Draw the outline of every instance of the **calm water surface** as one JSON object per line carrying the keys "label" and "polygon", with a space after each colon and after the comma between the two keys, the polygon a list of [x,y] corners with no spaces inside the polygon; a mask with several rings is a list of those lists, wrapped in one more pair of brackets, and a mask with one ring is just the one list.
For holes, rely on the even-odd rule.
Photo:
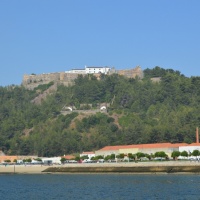
{"label": "calm water surface", "polygon": [[148,199],[152,200],[156,199],[183,200],[200,200],[200,175],[179,175],[175,174],[165,175],[143,175],[121,174],[53,174],[31,175],[19,175],[0,175],[0,199],[60,199],[101,200],[121,200]]}

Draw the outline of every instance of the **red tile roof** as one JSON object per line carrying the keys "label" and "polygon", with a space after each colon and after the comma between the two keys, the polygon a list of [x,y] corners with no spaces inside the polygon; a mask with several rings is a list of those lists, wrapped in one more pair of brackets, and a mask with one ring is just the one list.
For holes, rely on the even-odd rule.
{"label": "red tile roof", "polygon": [[192,143],[187,146],[200,146],[200,143]]}
{"label": "red tile roof", "polygon": [[[104,151],[116,150],[123,149],[138,148],[142,149],[140,148],[174,148],[178,147],[177,148],[181,146],[188,146],[188,144],[184,143],[174,143],[176,144],[168,143],[156,143],[154,144],[143,144],[127,145],[111,146],[107,146],[99,150]],[[199,145],[200,147],[200,144]]]}
{"label": "red tile roof", "polygon": [[66,155],[61,157],[64,158],[68,160],[73,159],[75,159],[75,156],[71,155]]}

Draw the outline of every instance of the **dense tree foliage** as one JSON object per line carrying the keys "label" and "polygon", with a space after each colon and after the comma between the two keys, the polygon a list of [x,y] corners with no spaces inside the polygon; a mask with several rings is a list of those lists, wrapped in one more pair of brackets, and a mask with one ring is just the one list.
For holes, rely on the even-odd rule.
{"label": "dense tree foliage", "polygon": [[[195,141],[195,127],[200,125],[200,77],[193,77],[189,78],[182,75],[179,71],[175,71],[171,69],[166,70],[156,66],[154,69],[148,69],[144,70],[144,80],[129,78],[115,74],[110,76],[102,75],[98,80],[94,75],[84,76],[79,76],[75,81],[74,85],[67,87],[60,85],[56,91],[45,99],[40,105],[36,105],[30,102],[35,97],[53,84],[53,83],[41,86],[31,91],[21,86],[16,86],[0,87],[0,147],[6,154],[25,154],[23,155],[35,154],[41,156],[53,156],[65,154],[98,149],[108,145],[131,144],[167,142],[182,142],[191,143]],[[109,103],[108,113],[79,114],[75,112],[64,116],[60,112],[64,106],[75,106],[78,110],[81,104],[87,105],[92,103],[92,108],[98,108],[98,105],[104,102]],[[154,82],[150,79],[156,77],[161,77],[160,82]]]}

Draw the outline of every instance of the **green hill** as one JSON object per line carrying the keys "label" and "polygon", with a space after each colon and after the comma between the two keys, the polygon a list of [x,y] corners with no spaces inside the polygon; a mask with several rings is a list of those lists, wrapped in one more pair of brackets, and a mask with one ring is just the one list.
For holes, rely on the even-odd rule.
{"label": "green hill", "polygon": [[[185,142],[190,143],[195,141],[195,127],[200,125],[200,77],[186,77],[179,72],[171,69],[166,70],[156,66],[154,69],[148,69],[144,70],[144,79],[129,79],[115,74],[111,76],[102,75],[99,80],[93,76],[79,76],[75,81],[75,85],[68,87],[61,85],[42,100],[40,104],[33,103],[33,99],[35,99],[54,84],[42,85],[32,91],[28,90],[21,86],[16,86],[0,87],[0,149],[9,154],[19,154],[23,155],[36,154],[40,156],[53,156],[98,149],[106,145],[129,144],[167,142]],[[73,112],[67,115],[62,115],[61,111],[64,106],[72,106],[78,109],[97,109],[101,103],[109,103],[108,113],[95,112],[97,113],[87,112],[81,113]],[[155,82],[150,78],[161,77],[160,82]]]}

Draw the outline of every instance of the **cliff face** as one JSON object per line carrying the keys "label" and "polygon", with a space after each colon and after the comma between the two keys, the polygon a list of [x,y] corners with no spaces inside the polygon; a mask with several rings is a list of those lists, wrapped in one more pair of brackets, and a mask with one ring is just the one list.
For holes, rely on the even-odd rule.
{"label": "cliff face", "polygon": [[[47,84],[52,81],[57,84],[62,84],[66,86],[68,86],[74,84],[74,81],[78,76],[80,74],[76,73],[69,73],[61,72],[57,72],[55,73],[49,73],[34,75],[36,74],[29,75],[25,75],[23,76],[22,85],[26,88],[31,90],[38,86],[38,85]],[[133,69],[121,70],[115,70],[111,69],[109,74],[117,73],[117,74],[125,76],[129,78],[135,78],[137,75],[141,80],[143,77],[143,72],[141,68],[139,67],[137,67]],[[99,75],[99,74],[93,74],[97,76],[98,79]]]}

